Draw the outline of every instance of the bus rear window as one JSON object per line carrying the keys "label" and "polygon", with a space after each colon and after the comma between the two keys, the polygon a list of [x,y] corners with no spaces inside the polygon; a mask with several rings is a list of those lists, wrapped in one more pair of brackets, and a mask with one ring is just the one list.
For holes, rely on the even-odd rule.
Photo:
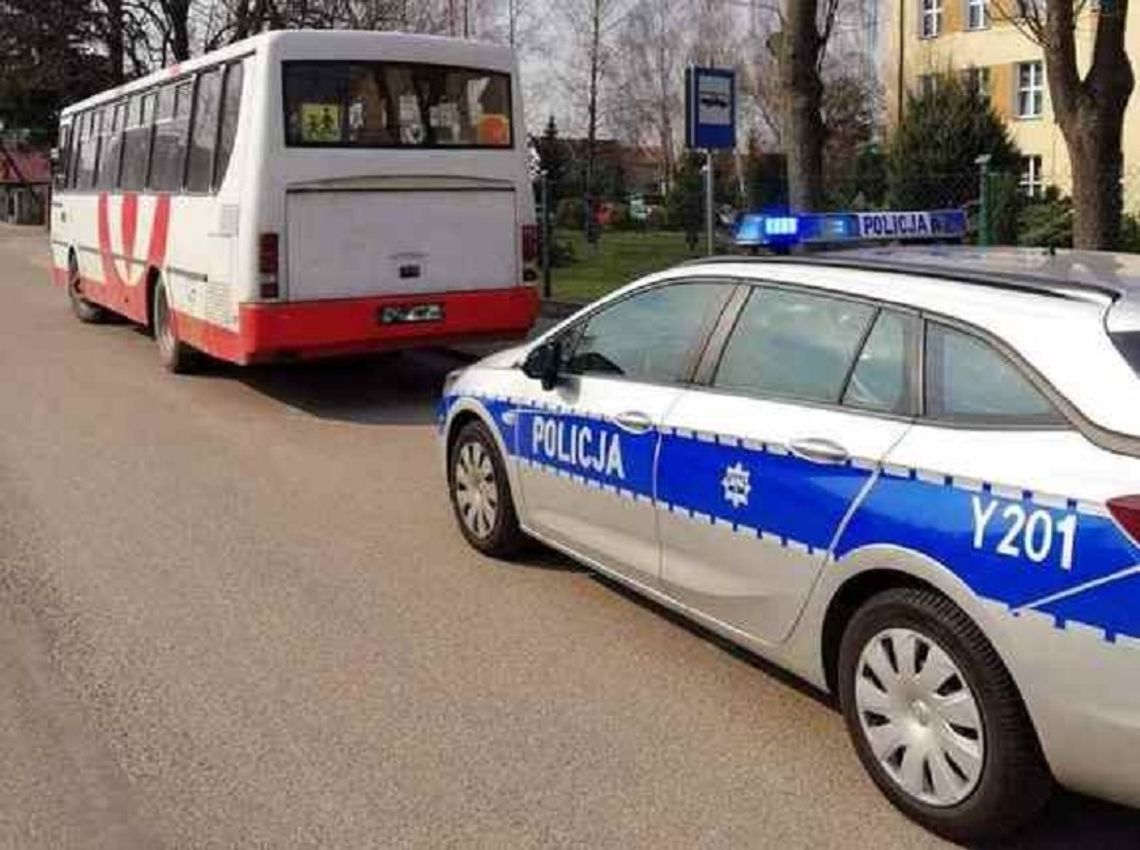
{"label": "bus rear window", "polygon": [[284,61],[283,74],[286,145],[293,147],[368,148],[509,148],[513,146],[510,75],[489,71],[414,63],[337,61]]}

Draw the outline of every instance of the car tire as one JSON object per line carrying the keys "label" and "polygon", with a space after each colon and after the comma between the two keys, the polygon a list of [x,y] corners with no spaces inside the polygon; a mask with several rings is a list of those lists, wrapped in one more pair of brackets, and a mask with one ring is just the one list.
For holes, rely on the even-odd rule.
{"label": "car tire", "polygon": [[67,283],[68,295],[73,313],[81,322],[89,324],[96,324],[105,322],[109,315],[104,308],[86,299],[82,293],[82,282],[76,257],[73,253],[69,258]]}
{"label": "car tire", "polygon": [[450,448],[448,459],[448,481],[451,503],[461,531],[470,545],[482,553],[496,558],[511,558],[525,546],[526,538],[519,525],[506,468],[493,436],[485,424],[476,420],[463,425]]}
{"label": "car tire", "polygon": [[162,365],[167,371],[178,374],[186,373],[193,370],[197,353],[189,346],[179,340],[167,289],[163,281],[159,279],[154,288],[151,309],[152,327]]}
{"label": "car tire", "polygon": [[887,798],[908,817],[949,840],[965,843],[999,838],[1012,834],[1038,814],[1048,798],[1054,784],[1020,694],[999,656],[973,621],[949,599],[931,590],[899,587],[874,596],[857,610],[846,627],[840,648],[838,674],[839,700],[860,761]]}

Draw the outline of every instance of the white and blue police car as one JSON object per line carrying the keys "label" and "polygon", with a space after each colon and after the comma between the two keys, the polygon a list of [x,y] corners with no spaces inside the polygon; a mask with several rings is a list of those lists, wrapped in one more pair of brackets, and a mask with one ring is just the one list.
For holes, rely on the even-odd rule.
{"label": "white and blue police car", "polygon": [[877,785],[906,814],[945,837],[970,840],[1011,832],[1038,813],[1054,783],[1138,807],[1140,797],[1140,259],[1108,254],[959,248],[866,249],[812,258],[701,261],[647,277],[590,306],[532,343],[493,356],[448,377],[440,410],[447,476],[459,528],[476,550],[509,557],[528,538],[537,538],[837,695],[860,758]]}

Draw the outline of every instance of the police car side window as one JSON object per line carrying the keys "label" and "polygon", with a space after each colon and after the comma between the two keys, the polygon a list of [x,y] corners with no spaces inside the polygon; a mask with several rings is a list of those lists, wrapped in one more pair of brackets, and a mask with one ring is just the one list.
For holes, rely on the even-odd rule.
{"label": "police car side window", "polygon": [[876,311],[874,307],[859,302],[775,288],[755,288],[743,310],[724,351],[713,382],[717,388],[777,397],[831,403],[839,403],[851,367]]}
{"label": "police car side window", "polygon": [[1039,426],[1047,427],[1062,425],[1065,421],[1048,399],[1003,355],[979,338],[936,323],[928,323],[926,335],[925,383],[927,416],[964,424]]}
{"label": "police car side window", "polygon": [[906,414],[911,412],[911,395],[909,391],[910,354],[916,333],[917,319],[891,310],[881,310],[854,366],[843,396],[843,405],[884,413]]}
{"label": "police car side window", "polygon": [[[702,340],[704,331],[719,314],[727,289],[724,283],[685,283],[652,288],[621,300],[585,320],[564,366],[571,374],[619,376],[642,381],[668,383],[682,380],[695,346]],[[567,335],[572,341],[576,329],[572,329]]]}

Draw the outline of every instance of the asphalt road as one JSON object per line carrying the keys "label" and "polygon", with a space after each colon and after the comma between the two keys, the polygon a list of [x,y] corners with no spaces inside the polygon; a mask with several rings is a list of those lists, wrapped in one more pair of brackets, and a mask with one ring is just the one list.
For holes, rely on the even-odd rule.
{"label": "asphalt road", "polygon": [[[436,459],[432,421],[435,393],[454,360],[441,353],[246,372],[218,365],[190,378],[163,374],[149,339],[129,325],[81,326],[69,315],[64,294],[47,283],[46,241],[41,233],[0,228],[0,848],[395,847],[941,847],[894,812],[862,775],[835,710],[775,672],[549,553],[509,566],[477,557],[453,528]],[[1138,815],[1063,794],[1020,847],[1140,847]]]}

